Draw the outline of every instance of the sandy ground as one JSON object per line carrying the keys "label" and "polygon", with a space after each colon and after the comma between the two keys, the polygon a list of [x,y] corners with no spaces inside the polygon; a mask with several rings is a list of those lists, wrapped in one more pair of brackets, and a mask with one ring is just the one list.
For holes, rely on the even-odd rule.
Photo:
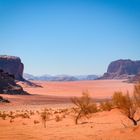
{"label": "sandy ground", "polygon": [[[6,98],[11,101],[10,105],[11,109],[13,106],[20,106],[25,105],[23,106],[34,105],[42,105],[62,107],[63,106],[71,106],[71,99],[73,96],[77,96],[78,97],[82,95],[82,92],[88,90],[88,91],[92,99],[97,101],[104,100],[105,100],[112,97],[114,91],[123,91],[124,93],[128,91],[131,93],[132,93],[133,89],[133,84],[127,83],[120,80],[97,80],[95,81],[90,81],[62,82],[49,82],[33,81],[37,84],[41,85],[42,87],[43,88],[38,88],[30,87],[27,85],[20,82],[19,84],[28,92],[32,95],[31,96],[25,95],[3,95],[4,98]],[[9,108],[9,104],[5,105],[0,104],[0,110],[1,108]]]}
{"label": "sandy ground", "polygon": [[36,83],[44,87],[42,88],[37,88],[35,91],[34,88],[26,88],[25,86],[25,91],[26,89],[29,93],[42,95],[61,96],[65,97],[74,96],[81,96],[81,93],[84,91],[88,90],[88,91],[92,97],[97,98],[103,98],[110,97],[113,93],[115,91],[122,91],[126,92],[127,90],[132,91],[133,89],[133,84],[129,84],[120,80],[98,80],[94,81],[85,81],[67,82],[44,82],[36,81]]}
{"label": "sandy ground", "polygon": [[[88,90],[92,98],[99,100],[105,99],[111,97],[114,91],[122,91],[126,92],[127,90],[131,93],[133,89],[133,84],[129,84],[118,80],[103,80],[99,81],[91,81],[69,82],[42,82],[38,81],[36,82],[44,87],[42,88],[34,88],[28,87],[24,84],[23,86],[25,90],[32,94],[31,96],[4,95],[4,97],[9,99],[12,102],[9,104],[0,104],[0,110],[1,114],[10,114],[10,111],[14,112],[14,114],[28,114],[30,118],[18,117],[14,117],[14,119],[7,115],[5,119],[0,116],[0,140],[140,140],[140,127],[133,127],[130,121],[126,117],[122,115],[120,111],[115,109],[115,110],[104,112],[99,112],[91,115],[91,119],[86,119],[84,118],[80,120],[78,125],[74,125],[74,115],[71,111],[72,104],[70,102],[70,98],[73,96],[81,96],[82,91]],[[50,119],[46,123],[46,128],[44,128],[41,118],[41,113],[44,108],[49,108],[53,109],[53,113]],[[69,113],[65,112],[59,112],[58,109],[59,108],[64,109],[66,107]],[[56,116],[59,116],[60,120],[56,121]],[[125,124],[126,126],[122,125]]]}
{"label": "sandy ground", "polygon": [[[7,117],[5,120],[0,119],[0,139],[3,140],[56,140],[139,140],[140,136],[140,127],[131,127],[131,122],[126,118],[117,110],[113,110],[109,112],[100,112],[92,115],[90,119],[84,119],[80,120],[78,125],[74,125],[74,118],[71,114],[65,115],[65,119],[64,116],[61,120],[57,121],[55,119],[56,115],[63,116],[63,115],[63,113],[58,113],[53,116],[50,116],[54,119],[46,122],[46,128],[44,128],[44,126],[41,120],[40,114],[35,113],[34,115],[30,115],[30,118],[16,118],[12,121],[10,121],[11,119]],[[127,124],[127,129],[123,126],[121,121],[123,121],[123,123]],[[26,112],[25,110],[23,111],[22,109],[22,113]],[[37,123],[34,122],[37,121]]]}

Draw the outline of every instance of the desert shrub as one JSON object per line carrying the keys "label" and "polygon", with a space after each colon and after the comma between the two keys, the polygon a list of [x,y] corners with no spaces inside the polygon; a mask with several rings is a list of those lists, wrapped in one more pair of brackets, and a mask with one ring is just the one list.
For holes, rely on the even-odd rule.
{"label": "desert shrub", "polygon": [[107,101],[105,102],[101,102],[99,106],[99,109],[102,111],[110,111],[113,107],[113,105],[111,101]]}
{"label": "desert shrub", "polygon": [[13,116],[14,112],[12,111],[10,111],[9,114],[11,116]]}
{"label": "desert shrub", "polygon": [[33,112],[35,111],[30,110],[30,112],[29,112],[31,116],[36,114]]}
{"label": "desert shrub", "polygon": [[71,99],[72,103],[77,107],[74,109],[76,115],[75,120],[75,124],[78,124],[78,120],[82,117],[88,117],[89,115],[89,114],[97,112],[97,108],[96,104],[91,102],[91,99],[87,91],[85,92],[83,92],[81,97],[77,98],[79,97],[75,97]]}
{"label": "desert shrub", "polygon": [[7,115],[8,114],[5,114],[4,112],[0,114],[0,116],[4,121],[6,119]]}
{"label": "desert shrub", "polygon": [[140,81],[139,83],[134,85],[134,94],[133,92],[134,96],[134,99],[137,106],[140,107]]}
{"label": "desert shrub", "polygon": [[140,107],[140,84],[136,84],[134,87],[134,91],[132,96],[131,98],[128,91],[127,94],[123,94],[122,92],[115,92],[112,98],[112,103],[113,101],[114,106],[118,107],[118,108],[122,110],[120,111],[132,121],[134,125],[137,125],[140,120],[140,116],[139,118],[136,118],[136,115]]}
{"label": "desert shrub", "polygon": [[34,124],[36,124],[40,123],[38,120],[34,120]]}
{"label": "desert shrub", "polygon": [[17,114],[16,117],[20,117],[24,119],[30,119],[30,116],[26,113],[20,113],[22,114]]}
{"label": "desert shrub", "polygon": [[113,94],[112,101],[114,105],[118,108],[122,108],[123,106],[127,106],[128,102],[127,99],[129,98],[128,95],[129,95],[127,92],[127,95],[124,95],[123,92],[119,91],[117,92],[116,92]]}
{"label": "desert shrub", "polygon": [[62,121],[62,118],[58,115],[55,116],[55,121],[57,122]]}
{"label": "desert shrub", "polygon": [[13,123],[14,121],[14,119],[10,119],[10,123]]}
{"label": "desert shrub", "polygon": [[37,110],[36,113],[39,114],[41,113]]}
{"label": "desert shrub", "polygon": [[44,124],[44,128],[46,128],[46,122],[49,120],[50,114],[47,109],[44,109],[44,110],[41,114],[42,123]]}

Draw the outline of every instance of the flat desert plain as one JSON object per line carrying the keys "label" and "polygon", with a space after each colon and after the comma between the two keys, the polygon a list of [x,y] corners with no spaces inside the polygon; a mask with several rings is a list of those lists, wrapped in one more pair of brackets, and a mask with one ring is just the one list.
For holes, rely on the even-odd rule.
{"label": "flat desert plain", "polygon": [[[46,82],[36,81],[34,82],[42,86],[42,88],[37,87],[37,88],[30,87],[22,82],[18,83],[23,86],[24,89],[32,95],[2,95],[6,98],[12,102],[8,104],[4,103],[0,103],[0,140],[140,140],[140,126],[133,127],[131,121],[124,116],[118,109],[114,109],[109,111],[98,112],[90,115],[90,118],[80,118],[78,125],[75,125],[74,120],[73,104],[71,102],[70,98],[74,96],[80,97],[83,91],[88,90],[90,97],[97,101],[105,100],[109,98],[113,95],[114,91],[120,91],[132,93],[133,89],[133,84],[127,83],[120,80],[98,80],[94,81],[89,81],[67,82]],[[45,108],[49,112],[45,124],[42,119],[41,115]]]}

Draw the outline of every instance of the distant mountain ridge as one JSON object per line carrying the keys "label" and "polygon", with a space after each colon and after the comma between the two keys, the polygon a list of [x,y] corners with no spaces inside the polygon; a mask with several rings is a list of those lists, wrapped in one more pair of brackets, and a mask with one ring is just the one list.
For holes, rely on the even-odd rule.
{"label": "distant mountain ridge", "polygon": [[117,60],[110,63],[108,67],[106,74],[105,72],[104,75],[99,79],[128,79],[132,78],[131,79],[140,73],[140,60],[134,61],[133,61],[129,59],[119,59],[121,60]]}
{"label": "distant mountain ridge", "polygon": [[100,76],[94,75],[80,75],[76,76],[66,75],[59,75],[53,76],[49,75],[35,76],[30,74],[24,73],[23,76],[26,80],[32,80],[47,81],[74,81],[89,80],[94,80],[98,78]]}

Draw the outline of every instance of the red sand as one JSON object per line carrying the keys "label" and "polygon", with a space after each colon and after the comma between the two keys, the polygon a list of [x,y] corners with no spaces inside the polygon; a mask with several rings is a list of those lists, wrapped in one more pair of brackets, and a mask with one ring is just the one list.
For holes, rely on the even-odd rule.
{"label": "red sand", "polygon": [[[36,113],[29,119],[15,118],[14,122],[10,123],[10,119],[7,117],[5,121],[0,118],[0,140],[140,140],[140,127],[133,127],[131,122],[124,116],[122,115],[120,111],[116,109],[109,112],[101,112],[93,114],[90,119],[86,120],[80,120],[86,123],[75,125],[74,123],[74,119],[72,115],[69,115],[61,121],[57,122],[54,120],[46,122],[48,127],[44,128],[41,121],[40,115]],[[9,104],[0,104],[0,110],[7,112],[12,111],[20,110],[21,112],[25,112],[25,110],[34,110],[34,111],[38,110],[40,111],[47,106],[47,107],[56,109],[59,108],[68,108],[69,104],[69,98],[73,96],[81,96],[82,91],[88,90],[92,98],[103,99],[111,97],[114,91],[121,91],[125,92],[128,90],[131,94],[133,90],[133,84],[129,84],[118,80],[102,80],[98,81],[91,81],[69,82],[41,82],[37,81],[35,82],[43,86],[43,88],[38,88],[24,87],[25,90],[34,95],[28,96],[8,95],[4,95],[4,97],[9,99],[12,102]],[[122,121],[129,127],[126,128],[122,125]],[[38,124],[34,124],[34,120],[40,121]],[[61,113],[57,115],[63,116]]]}
{"label": "red sand", "polygon": [[133,84],[127,83],[120,80],[97,80],[95,81],[88,81],[68,82],[44,82],[38,81],[34,82],[42,86],[44,88],[37,88],[29,87],[20,83],[24,88],[24,90],[25,90],[31,94],[32,94],[32,96],[28,96],[22,95],[24,96],[12,95],[4,95],[2,96],[10,100],[12,105],[29,105],[35,105],[54,104],[65,104],[70,103],[70,98],[74,96],[81,96],[82,92],[86,90],[88,90],[89,93],[91,97],[97,100],[99,99],[100,100],[104,99],[109,98],[113,95],[114,91],[123,91],[124,93],[128,91],[130,91],[131,94],[133,90]]}
{"label": "red sand", "polygon": [[104,98],[112,96],[112,95],[114,92],[115,91],[120,91],[127,92],[127,90],[131,92],[132,92],[133,88],[133,84],[127,83],[120,80],[98,80],[94,81],[88,81],[64,82],[39,82],[41,81],[35,82],[43,86],[43,88],[35,88],[37,89],[31,88],[25,88],[27,87],[23,88],[28,91],[28,92],[32,94],[47,95],[63,96],[67,97],[72,96],[81,96],[82,92],[83,91],[88,90],[91,96],[95,98]]}

